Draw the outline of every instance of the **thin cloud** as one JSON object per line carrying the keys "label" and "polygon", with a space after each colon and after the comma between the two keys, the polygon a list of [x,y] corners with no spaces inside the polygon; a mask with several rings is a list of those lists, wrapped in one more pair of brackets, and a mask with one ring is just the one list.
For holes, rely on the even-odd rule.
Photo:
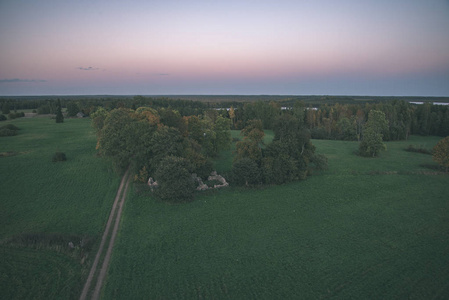
{"label": "thin cloud", "polygon": [[169,76],[172,74],[166,73],[147,73],[137,72],[134,74],[141,76]]}
{"label": "thin cloud", "polygon": [[90,71],[99,70],[99,68],[95,67],[91,67],[92,66],[88,67],[80,67],[77,69],[85,71]]}
{"label": "thin cloud", "polygon": [[38,83],[47,82],[47,80],[43,80],[29,79],[24,79],[14,78],[12,79],[0,79],[0,83]]}

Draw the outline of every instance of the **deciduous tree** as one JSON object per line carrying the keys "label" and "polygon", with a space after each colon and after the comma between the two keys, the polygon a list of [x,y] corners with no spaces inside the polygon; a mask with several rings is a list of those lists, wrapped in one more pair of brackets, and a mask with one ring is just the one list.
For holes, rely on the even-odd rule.
{"label": "deciduous tree", "polygon": [[262,122],[259,120],[251,120],[245,128],[241,132],[244,137],[243,141],[236,142],[236,152],[237,154],[236,159],[249,158],[257,163],[261,162],[262,156],[262,148],[263,142],[264,132],[262,128]]}
{"label": "deciduous tree", "polygon": [[158,183],[158,187],[155,191],[156,195],[163,201],[176,202],[181,202],[192,201],[194,197],[195,185],[194,180],[189,171],[188,161],[184,158],[173,156],[168,156],[159,162],[159,166],[154,175]]}
{"label": "deciduous tree", "polygon": [[388,125],[384,113],[380,111],[376,110],[371,110],[368,116],[368,120],[364,127],[363,136],[362,140],[359,146],[359,151],[360,155],[365,156],[377,157],[382,150],[386,150],[386,146],[383,142],[383,135],[382,133],[388,130]]}
{"label": "deciduous tree", "polygon": [[449,136],[448,136],[443,139],[439,141],[435,147],[433,149],[433,160],[445,168],[446,172],[448,172],[449,170]]}
{"label": "deciduous tree", "polygon": [[234,162],[232,167],[233,179],[237,184],[243,184],[247,186],[260,183],[261,181],[261,173],[260,169],[258,165],[255,161],[247,157],[243,157],[245,158],[238,159]]}

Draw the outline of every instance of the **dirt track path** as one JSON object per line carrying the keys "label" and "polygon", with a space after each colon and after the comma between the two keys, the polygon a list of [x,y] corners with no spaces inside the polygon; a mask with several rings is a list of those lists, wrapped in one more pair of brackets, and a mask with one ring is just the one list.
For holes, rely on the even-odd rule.
{"label": "dirt track path", "polygon": [[[116,196],[111,211],[105,230],[103,234],[99,249],[97,253],[89,274],[80,297],[79,299],[83,300],[87,299],[94,276],[98,271],[98,266],[103,253],[104,253],[104,246],[109,236],[110,237],[107,249],[103,259],[103,263],[96,279],[96,285],[91,295],[91,299],[99,299],[100,292],[106,275],[113,247],[118,230],[119,225],[124,202],[125,200],[130,180],[128,175],[129,173],[129,168],[125,173],[122,179]],[[114,224],[111,234],[111,225]],[[118,204],[118,210],[116,209]]]}

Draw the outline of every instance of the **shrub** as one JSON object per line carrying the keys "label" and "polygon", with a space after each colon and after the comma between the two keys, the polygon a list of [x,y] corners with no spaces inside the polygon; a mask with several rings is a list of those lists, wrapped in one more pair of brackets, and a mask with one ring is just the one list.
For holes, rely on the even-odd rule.
{"label": "shrub", "polygon": [[65,153],[61,152],[56,152],[53,156],[52,161],[55,162],[61,161],[65,161],[67,160],[66,157]]}
{"label": "shrub", "polygon": [[432,155],[432,151],[424,148],[420,146],[419,148],[415,148],[415,146],[411,145],[409,145],[405,150],[405,151],[410,152],[415,152],[419,153]]}
{"label": "shrub", "polygon": [[20,112],[14,113],[15,112],[10,112],[8,115],[9,119],[14,119],[18,118],[23,117],[25,116],[24,112]]}
{"label": "shrub", "polygon": [[17,134],[17,131],[8,129],[9,128],[0,128],[0,137],[9,136],[13,136]]}
{"label": "shrub", "polygon": [[17,131],[20,129],[18,127],[12,124],[6,124],[8,125],[1,126],[0,129],[0,136],[4,137],[5,136],[12,136],[17,135]]}
{"label": "shrub", "polygon": [[5,115],[1,114],[0,115],[0,121],[4,121],[8,119],[7,118]]}
{"label": "shrub", "polygon": [[16,131],[20,129],[16,126],[12,124],[8,124],[6,125],[5,125],[1,127],[0,128],[1,129],[5,128],[7,129]]}

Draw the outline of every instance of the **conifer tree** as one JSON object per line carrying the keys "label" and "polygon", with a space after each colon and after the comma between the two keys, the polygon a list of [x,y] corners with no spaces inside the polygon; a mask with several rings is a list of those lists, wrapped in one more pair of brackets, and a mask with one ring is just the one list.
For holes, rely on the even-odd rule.
{"label": "conifer tree", "polygon": [[61,102],[60,104],[60,99],[58,99],[57,104],[56,119],[56,123],[63,123],[64,121],[64,117],[62,113]]}

